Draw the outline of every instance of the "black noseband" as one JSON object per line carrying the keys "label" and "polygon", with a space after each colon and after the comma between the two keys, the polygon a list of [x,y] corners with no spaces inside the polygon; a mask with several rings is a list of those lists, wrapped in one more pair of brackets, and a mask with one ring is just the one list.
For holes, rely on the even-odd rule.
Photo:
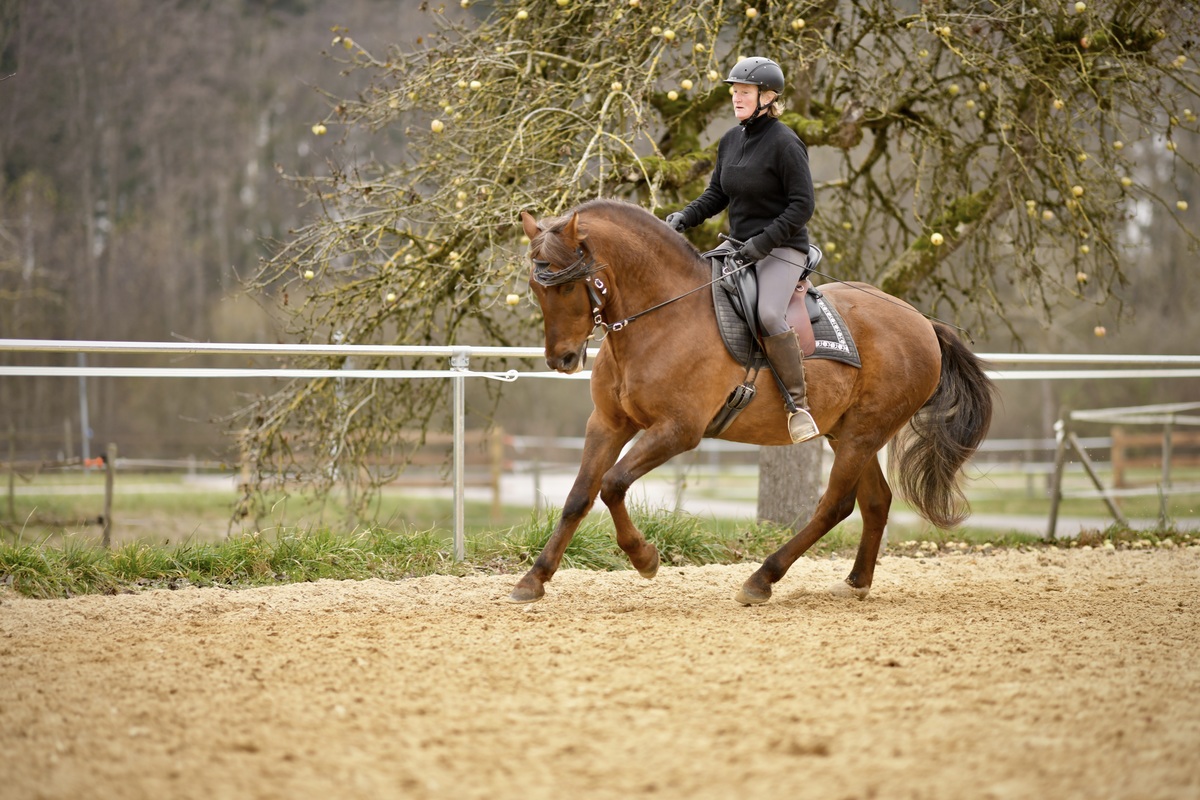
{"label": "black noseband", "polygon": [[582,247],[576,249],[577,260],[573,264],[556,271],[551,269],[552,262],[533,259],[533,279],[539,284],[546,287],[557,286],[581,280],[601,269],[592,258],[587,255]]}

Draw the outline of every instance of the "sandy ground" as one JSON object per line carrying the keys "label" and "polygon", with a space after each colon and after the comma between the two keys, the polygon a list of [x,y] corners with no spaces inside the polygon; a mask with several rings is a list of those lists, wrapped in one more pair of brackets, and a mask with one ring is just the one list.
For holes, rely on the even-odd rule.
{"label": "sandy ground", "polygon": [[1200,798],[1200,549],[1136,551],[1066,550],[883,558],[868,601],[834,599],[824,588],[845,575],[849,561],[801,559],[763,607],[742,608],[729,599],[753,565],[664,569],[652,583],[630,573],[561,572],[540,604],[522,607],[501,603],[515,576],[435,577],[395,582],[330,582],[238,591],[197,589],[38,602],[0,593],[0,796],[7,798],[444,798],[677,797],[700,798]]}

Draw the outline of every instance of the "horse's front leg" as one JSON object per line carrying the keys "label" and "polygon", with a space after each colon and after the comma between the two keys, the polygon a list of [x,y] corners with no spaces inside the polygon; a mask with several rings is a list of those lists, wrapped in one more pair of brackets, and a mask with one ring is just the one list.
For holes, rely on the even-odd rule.
{"label": "horse's front leg", "polygon": [[568,495],[559,520],[551,536],[532,567],[519,581],[510,594],[509,600],[516,603],[529,603],[539,600],[544,594],[544,584],[550,580],[559,567],[563,555],[579,525],[592,506],[599,491],[603,477],[616,460],[622,448],[633,436],[636,430],[632,428],[612,429],[593,414],[588,421],[580,470]]}
{"label": "horse's front leg", "polygon": [[648,579],[655,577],[660,563],[658,549],[646,540],[629,515],[625,501],[628,490],[633,483],[674,456],[691,449],[699,444],[701,436],[699,431],[690,436],[673,423],[661,423],[646,430],[626,455],[604,475],[600,492],[601,499],[609,509],[616,531],[617,542],[641,575]]}

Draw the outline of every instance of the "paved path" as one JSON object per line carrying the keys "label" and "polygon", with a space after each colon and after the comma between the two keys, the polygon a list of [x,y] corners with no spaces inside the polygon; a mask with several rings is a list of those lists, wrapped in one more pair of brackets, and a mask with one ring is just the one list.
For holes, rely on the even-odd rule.
{"label": "paved path", "polygon": [[[757,512],[756,500],[716,499],[685,491],[678,506],[682,511],[705,518],[742,519],[753,520]],[[974,514],[962,525],[963,529],[1006,530],[1045,536],[1049,519],[1044,515]],[[673,509],[677,507],[676,486],[671,480],[649,477],[634,484],[627,495],[627,504],[658,509]],[[526,474],[503,475],[501,491],[504,502],[516,504],[527,503],[534,504],[537,494],[532,477]],[[561,508],[575,478],[568,474],[545,474],[538,479],[542,505]],[[1111,517],[1099,514],[1094,516],[1059,516],[1056,534],[1060,538],[1072,538],[1082,530],[1104,530],[1114,522]],[[928,525],[914,511],[894,510],[889,517],[893,523],[907,527]],[[1200,529],[1200,518],[1173,519],[1177,528],[1189,530]],[[1151,529],[1157,526],[1159,520],[1151,518],[1136,518],[1129,521],[1135,529]],[[472,499],[490,500],[490,489],[469,487],[466,495]],[[856,508],[850,519],[855,522],[860,519]]]}

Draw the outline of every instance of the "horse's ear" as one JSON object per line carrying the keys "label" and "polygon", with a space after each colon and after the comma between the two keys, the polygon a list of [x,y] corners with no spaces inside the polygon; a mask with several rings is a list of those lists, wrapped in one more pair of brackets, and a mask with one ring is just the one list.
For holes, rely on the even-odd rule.
{"label": "horse's ear", "polygon": [[562,227],[560,235],[563,240],[570,243],[573,246],[577,246],[580,241],[577,226],[577,212],[572,212],[570,217]]}
{"label": "horse's ear", "polygon": [[527,237],[531,240],[535,238],[540,232],[537,222],[532,215],[525,211],[522,211],[520,216],[524,231]]}

